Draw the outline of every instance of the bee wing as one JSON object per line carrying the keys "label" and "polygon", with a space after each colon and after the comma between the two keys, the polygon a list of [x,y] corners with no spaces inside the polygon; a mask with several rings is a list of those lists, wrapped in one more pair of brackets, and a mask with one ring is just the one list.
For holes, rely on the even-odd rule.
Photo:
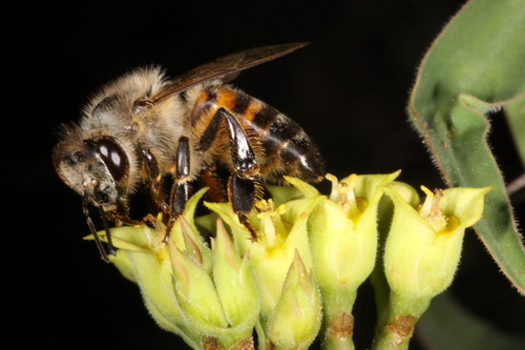
{"label": "bee wing", "polygon": [[307,43],[292,43],[256,48],[221,57],[209,63],[200,66],[190,71],[171,80],[166,89],[158,93],[149,100],[154,103],[160,102],[166,98],[179,93],[191,87],[212,79],[216,79],[231,80],[237,76],[239,72],[246,69],[277,58],[283,56],[309,44]]}

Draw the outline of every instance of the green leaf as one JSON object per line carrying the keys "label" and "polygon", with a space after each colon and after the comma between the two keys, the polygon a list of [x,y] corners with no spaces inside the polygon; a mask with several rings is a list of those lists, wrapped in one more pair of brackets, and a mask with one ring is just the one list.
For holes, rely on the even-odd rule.
{"label": "green leaf", "polygon": [[474,0],[467,3],[445,28],[427,53],[419,69],[408,107],[411,120],[424,139],[449,185],[456,187],[495,187],[488,193],[482,220],[476,225],[476,229],[485,245],[505,274],[520,291],[525,295],[525,250],[516,226],[501,174],[486,141],[489,125],[485,114],[505,104],[525,91],[525,7],[522,0]]}
{"label": "green leaf", "polygon": [[505,112],[513,137],[515,143],[522,162],[525,166],[525,94],[519,98],[505,106]]}
{"label": "green leaf", "polygon": [[416,330],[416,338],[425,344],[423,346],[438,350],[462,350],[479,349],[492,350],[501,349],[512,350],[525,349],[525,338],[519,338],[505,333],[499,330],[493,325],[487,323],[481,320],[460,305],[450,295],[444,294],[433,300],[430,307],[417,323]]}

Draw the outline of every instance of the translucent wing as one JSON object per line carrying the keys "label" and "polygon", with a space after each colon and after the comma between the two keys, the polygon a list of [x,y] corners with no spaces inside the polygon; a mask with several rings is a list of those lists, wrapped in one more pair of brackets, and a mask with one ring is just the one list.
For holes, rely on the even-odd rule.
{"label": "translucent wing", "polygon": [[209,80],[216,79],[226,79],[230,80],[237,76],[239,72],[246,69],[277,58],[283,56],[309,44],[307,43],[292,43],[256,48],[243,51],[222,57],[193,69],[171,80],[167,88],[154,96],[149,100],[153,103],[160,102],[166,98],[179,93],[191,87]]}

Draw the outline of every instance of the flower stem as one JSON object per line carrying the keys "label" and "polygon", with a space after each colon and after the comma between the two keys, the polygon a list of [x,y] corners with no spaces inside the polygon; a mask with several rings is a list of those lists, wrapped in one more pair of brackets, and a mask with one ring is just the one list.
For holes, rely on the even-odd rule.
{"label": "flower stem", "polygon": [[355,349],[352,337],[354,321],[353,315],[345,312],[333,316],[326,320],[324,325],[323,323],[323,349],[330,350],[351,350]]}
{"label": "flower stem", "polygon": [[353,341],[354,318],[352,314],[352,310],[356,297],[356,291],[340,290],[323,290],[323,323],[321,332],[323,339],[323,349],[330,350],[351,350],[355,349]]}
{"label": "flower stem", "polygon": [[393,291],[390,294],[388,321],[385,325],[380,325],[372,346],[372,350],[399,350],[408,349],[409,341],[412,336],[417,321],[430,304],[431,298],[426,297],[422,298],[414,298],[403,296]]}

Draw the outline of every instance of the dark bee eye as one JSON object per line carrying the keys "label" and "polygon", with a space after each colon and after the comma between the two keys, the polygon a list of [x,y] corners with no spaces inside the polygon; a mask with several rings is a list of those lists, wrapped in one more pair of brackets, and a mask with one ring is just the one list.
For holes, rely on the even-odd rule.
{"label": "dark bee eye", "polygon": [[113,141],[109,139],[101,139],[96,142],[96,150],[100,155],[101,157],[115,181],[120,181],[125,175],[129,168],[128,160],[126,155],[122,149],[118,144]]}

